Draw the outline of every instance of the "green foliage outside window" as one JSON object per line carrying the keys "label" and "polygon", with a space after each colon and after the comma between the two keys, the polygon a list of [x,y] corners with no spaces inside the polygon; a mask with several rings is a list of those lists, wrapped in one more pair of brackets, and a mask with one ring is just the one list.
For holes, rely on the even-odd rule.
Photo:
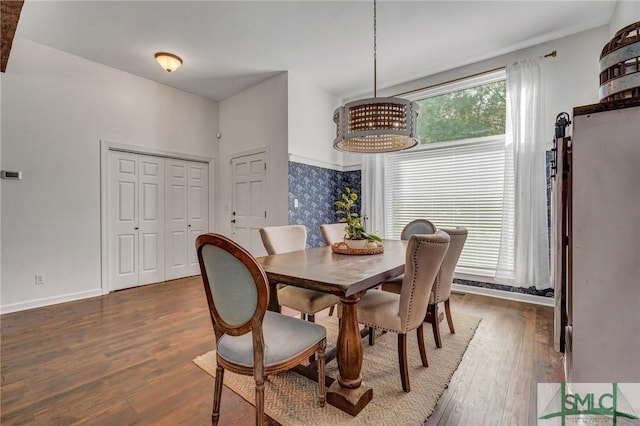
{"label": "green foliage outside window", "polygon": [[441,95],[419,101],[420,111],[418,118],[418,132],[421,138],[421,143],[426,144],[503,134],[505,133],[506,102],[506,89],[505,80],[487,84]]}

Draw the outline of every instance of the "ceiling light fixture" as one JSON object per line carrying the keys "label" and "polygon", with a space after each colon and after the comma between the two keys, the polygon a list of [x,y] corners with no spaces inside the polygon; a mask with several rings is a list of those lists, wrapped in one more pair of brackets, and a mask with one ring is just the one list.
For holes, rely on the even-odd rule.
{"label": "ceiling light fixture", "polygon": [[397,151],[411,148],[418,144],[420,140],[416,130],[416,125],[419,108],[418,104],[405,99],[391,97],[377,98],[377,50],[376,39],[377,35],[376,18],[376,0],[374,0],[374,97],[351,102],[344,105],[335,110],[333,119],[337,126],[334,148],[342,151],[360,153],[379,153]]}
{"label": "ceiling light fixture", "polygon": [[183,62],[181,58],[174,54],[166,52],[158,52],[154,55],[156,60],[160,65],[163,69],[170,73],[174,71],[180,67]]}

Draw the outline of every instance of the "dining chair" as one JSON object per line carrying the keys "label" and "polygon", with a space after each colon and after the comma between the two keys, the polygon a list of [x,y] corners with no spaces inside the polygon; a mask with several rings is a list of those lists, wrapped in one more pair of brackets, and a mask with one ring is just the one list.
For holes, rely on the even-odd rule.
{"label": "dining chair", "polygon": [[[279,304],[297,311],[301,312],[302,318],[306,317],[309,321],[314,322],[316,313],[328,308],[332,307],[340,301],[337,296],[313,290],[306,289],[294,286],[279,284],[277,292]],[[269,255],[285,253],[301,250],[305,250],[306,246],[307,233],[305,225],[287,225],[283,226],[271,226],[261,228],[259,232],[266,250]]]}
{"label": "dining chair", "polygon": [[450,244],[439,271],[437,275],[429,297],[429,303],[428,314],[424,321],[431,322],[434,336],[435,343],[438,348],[442,348],[442,341],[440,333],[439,324],[442,320],[438,307],[440,303],[444,303],[445,312],[449,329],[451,334],[455,334],[450,305],[450,298],[454,275],[456,267],[468,235],[468,230],[463,227],[458,227],[454,229],[441,229],[450,236]]}
{"label": "dining chair", "polygon": [[[417,219],[408,223],[403,229],[401,233],[401,240],[408,240],[412,234],[432,234],[436,232],[436,226],[431,222],[425,219]],[[400,285],[402,284],[404,276],[400,275],[387,281],[382,286],[383,290],[399,293],[400,291]]]}
{"label": "dining chair", "polygon": [[[424,219],[416,219],[406,224],[401,232],[401,240],[408,240],[413,234],[432,234],[436,232],[436,226],[431,221]],[[400,288],[404,279],[404,274],[402,274],[382,283],[382,289],[388,291],[400,294]],[[375,332],[371,328],[369,331],[369,345],[374,345],[375,341]]]}
{"label": "dining chair", "polygon": [[269,284],[264,270],[251,254],[232,240],[217,234],[202,234],[196,240],[196,248],[216,341],[216,367],[212,417],[212,424],[216,425],[219,419],[224,373],[226,369],[238,374],[253,376],[255,380],[255,395],[256,425],[262,425],[264,417],[264,382],[266,376],[289,370],[307,359],[311,355],[318,354],[318,398],[320,406],[325,406],[325,363],[326,331],[322,326],[267,310],[269,294]]}
{"label": "dining chair", "polygon": [[418,234],[432,234],[436,232],[436,227],[433,223],[428,220],[424,219],[417,219],[410,222],[405,226],[401,232],[401,240],[408,240],[411,235]]}
{"label": "dining chair", "polygon": [[[442,341],[439,326],[439,324],[443,319],[438,307],[440,303],[444,302],[445,313],[450,332],[455,334],[450,305],[450,298],[455,269],[468,234],[468,230],[463,227],[458,227],[454,229],[440,229],[450,235],[450,245],[435,280],[433,287],[429,296],[429,305],[427,315],[424,321],[431,323],[433,331],[435,343],[438,348],[442,348]],[[400,293],[401,289],[403,275],[383,283],[383,290],[395,293]]]}
{"label": "dining chair", "polygon": [[438,231],[433,234],[426,235],[422,234],[413,235],[409,239],[406,251],[404,280],[400,294],[374,289],[367,291],[356,305],[358,322],[366,326],[381,329],[398,334],[398,352],[400,375],[404,392],[410,392],[410,385],[408,371],[407,348],[407,333],[415,329],[417,334],[418,344],[422,365],[428,368],[428,360],[424,344],[423,327],[429,296],[436,276],[448,247],[450,238],[448,234],[442,231]]}
{"label": "dining chair", "polygon": [[[345,233],[345,229],[346,225],[343,223],[334,223],[330,224],[324,224],[320,225],[321,234],[326,245],[330,246],[337,243],[344,241]],[[330,307],[329,316],[332,316],[334,311],[335,305]]]}
{"label": "dining chair", "polygon": [[335,223],[331,224],[324,224],[320,225],[321,233],[326,245],[332,245],[339,242],[344,241],[345,233],[345,223]]}

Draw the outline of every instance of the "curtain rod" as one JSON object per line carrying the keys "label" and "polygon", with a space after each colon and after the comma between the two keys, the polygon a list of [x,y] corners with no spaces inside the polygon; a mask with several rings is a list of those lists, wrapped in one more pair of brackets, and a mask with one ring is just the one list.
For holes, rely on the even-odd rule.
{"label": "curtain rod", "polygon": [[[505,65],[488,70],[461,77],[438,83],[399,93],[391,96],[393,97],[397,97],[409,94],[426,90],[436,87],[452,83],[487,74],[497,71],[506,69]],[[556,50],[544,55],[544,58],[555,57],[557,56],[557,51]]]}

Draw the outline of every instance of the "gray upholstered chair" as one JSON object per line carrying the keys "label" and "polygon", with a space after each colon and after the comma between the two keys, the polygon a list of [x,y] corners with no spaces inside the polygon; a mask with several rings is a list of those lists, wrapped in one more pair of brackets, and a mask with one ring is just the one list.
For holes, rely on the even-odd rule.
{"label": "gray upholstered chair", "polygon": [[432,234],[436,232],[436,226],[431,222],[425,219],[417,219],[408,223],[403,229],[401,233],[401,240],[408,240],[411,235],[418,234]]}
{"label": "gray upholstered chair", "polygon": [[423,323],[426,314],[429,297],[433,284],[449,244],[449,236],[444,232],[439,231],[429,235],[414,235],[409,238],[406,254],[404,282],[401,288],[400,294],[374,289],[367,292],[356,305],[358,322],[367,326],[381,329],[398,334],[399,367],[403,391],[410,392],[407,357],[407,333],[413,330],[417,330],[418,345],[423,366],[429,366],[426,351],[424,346]]}
{"label": "gray upholstered chair", "polygon": [[326,245],[332,245],[339,242],[344,241],[345,231],[346,226],[345,223],[334,223],[332,224],[326,224],[320,225],[321,234]]}
{"label": "gray upholstered chair", "polygon": [[[339,302],[339,297],[321,292],[288,285],[279,285],[277,291],[279,304],[301,312],[302,317],[306,317],[309,321],[314,322],[316,313],[333,306]],[[261,228],[259,232],[266,250],[269,255],[278,254],[301,250],[305,250],[307,234],[305,225],[287,225],[285,226],[272,226]]]}
{"label": "gray upholstered chair", "polygon": [[262,425],[264,417],[264,384],[265,376],[288,370],[317,353],[318,361],[318,396],[320,407],[325,405],[325,364],[326,330],[322,326],[267,310],[269,291],[269,284],[265,273],[261,266],[250,253],[228,238],[215,234],[203,234],[196,239],[196,248],[216,341],[216,372],[212,416],[212,424],[216,425],[219,418],[224,374],[225,370],[240,374],[253,376],[256,384],[255,391],[256,425]]}
{"label": "gray upholstered chair", "polygon": [[[408,240],[412,234],[432,234],[436,232],[436,228],[433,223],[425,219],[417,219],[408,223],[403,229],[401,233],[401,240]],[[400,292],[400,287],[405,276],[400,275],[382,284],[382,290],[398,293]]]}
{"label": "gray upholstered chair", "polygon": [[441,321],[441,315],[438,309],[439,304],[444,302],[445,312],[449,329],[452,334],[455,334],[455,329],[453,324],[450,306],[450,298],[455,269],[468,235],[468,230],[462,226],[455,229],[441,229],[450,236],[450,244],[439,271],[430,294],[428,314],[426,320],[432,324],[435,343],[438,348],[442,348],[442,341],[440,333],[439,324]]}

